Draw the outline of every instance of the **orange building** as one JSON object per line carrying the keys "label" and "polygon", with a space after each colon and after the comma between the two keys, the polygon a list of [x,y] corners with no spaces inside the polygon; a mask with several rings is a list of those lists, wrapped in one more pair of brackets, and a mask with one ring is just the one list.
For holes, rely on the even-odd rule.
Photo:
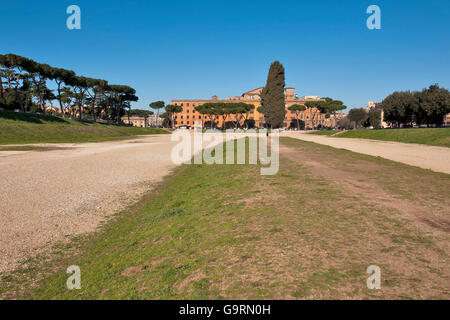
{"label": "orange building", "polygon": [[[247,116],[247,120],[253,120],[256,127],[263,128],[265,123],[263,114],[256,111],[261,104],[261,92],[264,87],[245,92],[240,96],[231,97],[221,100],[216,96],[212,96],[212,98],[208,100],[193,99],[189,100],[172,100],[172,104],[182,106],[183,111],[174,115],[174,123],[175,127],[193,127],[196,122],[202,122],[204,125],[210,121],[210,116],[198,113],[194,108],[205,103],[226,103],[241,102],[254,105],[255,107]],[[304,105],[309,101],[319,101],[318,96],[308,96],[298,97],[295,93],[295,88],[287,87],[285,90],[285,98],[286,114],[283,126],[285,127],[296,126],[296,114],[287,109],[290,105],[297,104]],[[320,125],[326,125],[326,120],[325,115],[315,108],[306,108],[305,111],[300,112],[299,118],[303,123],[305,128],[314,128]],[[216,127],[223,127],[223,122],[231,122],[236,121],[236,115],[228,115],[225,117],[219,116],[214,119]],[[241,126],[245,119],[240,119]]]}

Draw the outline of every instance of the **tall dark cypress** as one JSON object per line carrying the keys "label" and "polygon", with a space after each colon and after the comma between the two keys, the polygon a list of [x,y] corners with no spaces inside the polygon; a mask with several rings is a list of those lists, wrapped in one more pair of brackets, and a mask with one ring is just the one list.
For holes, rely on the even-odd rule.
{"label": "tall dark cypress", "polygon": [[277,128],[282,126],[285,116],[285,97],[284,93],[285,81],[285,73],[284,68],[279,61],[276,61],[271,64],[268,75],[266,85],[261,93],[261,108],[265,118],[265,122],[272,128]]}

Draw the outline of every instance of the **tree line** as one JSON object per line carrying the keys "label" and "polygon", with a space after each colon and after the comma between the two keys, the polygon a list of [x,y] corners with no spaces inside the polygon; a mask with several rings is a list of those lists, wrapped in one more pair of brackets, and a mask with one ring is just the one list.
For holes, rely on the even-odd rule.
{"label": "tree line", "polygon": [[365,127],[371,126],[378,129],[381,125],[381,110],[384,113],[383,120],[393,127],[411,126],[415,125],[419,126],[424,125],[428,127],[433,126],[442,126],[446,114],[450,113],[450,93],[447,89],[439,87],[436,83],[420,91],[396,91],[389,95],[381,102],[380,106],[367,110],[364,108],[354,108],[350,110],[348,116],[339,122],[339,127],[347,129]]}
{"label": "tree line", "polygon": [[[135,89],[125,85],[114,85],[105,80],[79,76],[73,71],[40,63],[28,58],[13,54],[0,55],[0,107],[9,110],[14,110],[18,109],[22,112],[46,112],[46,104],[55,100],[59,101],[59,107],[63,116],[67,114],[74,116],[77,111],[79,120],[83,120],[83,111],[93,117],[94,121],[99,117],[120,123],[126,109],[131,110],[131,102],[138,101]],[[52,91],[48,86],[52,80],[57,88]]]}
{"label": "tree line", "polygon": [[[241,125],[241,121],[244,120],[244,125],[248,127],[248,119],[250,111],[254,109],[254,105],[243,103],[226,103],[218,102],[216,103],[205,103],[197,106],[193,109],[202,115],[201,119],[202,127],[206,125],[204,118],[206,114],[209,118],[208,124],[212,129],[215,125],[216,121],[220,118],[222,118],[224,126],[226,124],[228,119],[232,119],[232,115],[236,116],[232,121],[235,128],[239,128]],[[151,102],[149,106],[157,111],[159,115],[159,109],[163,109],[166,111],[159,116],[163,119],[163,125],[169,127],[174,127],[175,123],[175,114],[182,112],[182,106],[169,104],[170,105],[165,105],[163,101]]]}
{"label": "tree line", "polygon": [[[219,103],[206,103],[195,107],[195,110],[202,115],[208,115],[210,120],[210,126],[212,129],[217,119],[221,118],[225,127],[227,122],[228,116],[236,129],[241,127],[241,122],[243,119],[243,125],[248,129],[249,121],[249,114],[255,107],[254,105],[241,102],[237,103]],[[204,117],[202,117],[202,128],[204,124],[203,119]],[[230,116],[234,115],[234,117]]]}
{"label": "tree line", "polygon": [[[254,120],[250,118],[251,113],[255,109],[254,105],[241,102],[208,102],[194,107],[195,111],[202,115],[201,119],[202,127],[208,126],[211,128],[215,127],[216,122],[220,119],[222,120],[223,128],[229,127],[240,128],[247,128],[254,126]],[[297,129],[300,129],[300,122],[304,126],[304,121],[300,119],[300,114],[308,108],[318,108],[320,112],[326,113],[329,112],[336,111],[336,107],[332,105],[339,105],[342,109],[342,102],[328,98],[324,98],[323,101],[311,103],[308,102],[304,105],[298,104],[290,105],[287,109],[295,114],[295,121]],[[165,108],[165,112],[161,114],[165,126],[174,126],[175,122],[174,116],[178,113],[182,112],[182,107],[178,105],[171,105],[164,106],[164,102],[160,101],[149,104],[153,108]],[[264,115],[262,106],[259,106],[256,110]],[[204,117],[205,115],[209,117],[209,121],[205,124]]]}
{"label": "tree line", "polygon": [[384,112],[384,120],[392,125],[397,127],[414,124],[418,125],[435,126],[440,126],[443,124],[445,115],[450,113],[450,93],[447,89],[439,87],[438,83],[418,91],[395,91],[384,99],[381,104]]}
{"label": "tree line", "polygon": [[374,128],[379,128],[381,125],[381,110],[375,109],[371,109],[367,111],[365,108],[354,108],[349,111],[348,116],[343,118],[339,120],[338,125],[340,128],[347,129],[351,129],[355,128],[357,129],[363,127],[368,127],[372,126]]}

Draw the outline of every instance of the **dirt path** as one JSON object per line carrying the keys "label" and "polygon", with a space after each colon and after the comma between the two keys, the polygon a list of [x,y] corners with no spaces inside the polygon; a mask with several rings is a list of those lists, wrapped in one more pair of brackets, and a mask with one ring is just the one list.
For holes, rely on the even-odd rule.
{"label": "dirt path", "polygon": [[340,148],[364,154],[381,157],[387,159],[439,172],[450,174],[450,148],[393,142],[371,140],[367,139],[340,138],[336,138],[325,136],[315,135],[298,132],[293,132],[286,131],[280,135],[290,137],[326,145],[337,148]]}
{"label": "dirt path", "polygon": [[[285,139],[280,147],[280,159],[286,158],[298,164],[298,171],[310,179],[320,181],[336,190],[342,196],[335,198],[336,209],[345,220],[353,226],[358,226],[357,234],[363,241],[356,240],[344,248],[339,248],[338,243],[334,237],[338,237],[339,232],[334,233],[329,240],[333,248],[326,254],[347,257],[350,251],[357,252],[362,260],[365,252],[370,252],[370,261],[382,265],[384,277],[382,295],[387,294],[382,298],[393,297],[415,297],[420,299],[429,298],[448,297],[450,293],[450,274],[447,267],[448,256],[450,252],[450,201],[448,194],[450,183],[448,176],[382,160],[305,142]],[[357,217],[351,215],[358,207],[363,209]],[[319,239],[323,241],[330,235],[322,233]],[[339,219],[331,224],[337,228]],[[352,258],[352,263],[357,263],[358,258]],[[326,206],[327,199],[319,204]],[[391,280],[396,285],[389,285]]]}
{"label": "dirt path", "polygon": [[174,166],[170,158],[172,147],[177,142],[170,142],[170,135],[153,135],[125,141],[76,144],[52,144],[60,149],[41,152],[34,151],[20,152],[0,152],[0,272],[15,268],[21,260],[46,249],[69,236],[77,235],[93,231],[105,221],[107,217],[123,208],[136,200],[155,183],[161,180]]}
{"label": "dirt path", "polygon": [[450,210],[449,212],[450,201],[445,200],[445,203],[439,203],[439,207],[435,204],[431,205],[420,200],[421,199],[414,200],[402,198],[395,194],[389,192],[382,188],[382,182],[370,178],[370,171],[376,170],[377,164],[364,163],[364,165],[355,164],[349,167],[345,165],[337,166],[332,164],[331,159],[324,159],[323,153],[319,156],[309,152],[299,152],[299,149],[281,145],[280,148],[280,154],[294,161],[306,166],[311,173],[317,177],[337,184],[339,189],[355,196],[374,206],[381,204],[388,211],[399,211],[401,218],[407,218],[411,223],[427,232],[437,235],[450,235]]}

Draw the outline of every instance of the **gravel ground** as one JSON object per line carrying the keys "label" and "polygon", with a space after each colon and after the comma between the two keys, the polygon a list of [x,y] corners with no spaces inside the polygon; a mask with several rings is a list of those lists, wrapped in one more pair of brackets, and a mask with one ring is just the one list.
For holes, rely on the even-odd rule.
{"label": "gravel ground", "polygon": [[[145,192],[149,190],[175,167],[170,157],[172,149],[178,142],[172,142],[170,135],[141,136],[135,140],[110,142],[75,144],[43,144],[61,149],[44,151],[0,151],[0,272],[11,270],[18,266],[22,260],[49,249],[52,245],[69,237],[95,231],[108,217],[134,202]],[[450,148],[359,139],[335,138],[312,135],[296,132],[283,132],[280,136],[287,136],[380,157],[416,166],[450,174]]]}
{"label": "gravel ground", "polygon": [[342,138],[336,138],[325,136],[315,135],[292,131],[285,131],[280,135],[326,145],[368,155],[377,156],[391,160],[439,172],[450,174],[450,148],[415,144],[392,142],[364,139]]}
{"label": "gravel ground", "polygon": [[170,157],[172,147],[177,142],[170,142],[170,135],[142,136],[134,140],[124,141],[77,144],[51,144],[62,149],[39,152],[35,151],[20,152],[14,151],[0,153],[0,272],[14,269],[24,259],[49,248],[56,243],[70,236],[82,234],[93,231],[106,221],[109,216],[135,201],[155,183],[160,181],[174,166]]}

